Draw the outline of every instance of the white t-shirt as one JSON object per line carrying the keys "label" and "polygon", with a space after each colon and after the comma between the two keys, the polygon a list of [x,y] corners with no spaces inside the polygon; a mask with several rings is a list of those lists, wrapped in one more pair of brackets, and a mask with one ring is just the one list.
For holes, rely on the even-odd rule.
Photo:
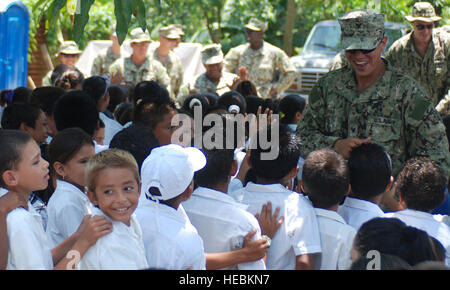
{"label": "white t-shirt", "polygon": [[344,203],[338,207],[337,213],[345,220],[347,224],[351,226],[357,230],[361,227],[361,225],[370,220],[377,217],[381,217],[385,214],[378,205],[369,201],[364,200],[351,197],[346,197]]}
{"label": "white t-shirt", "polygon": [[439,241],[443,246],[446,250],[446,265],[450,267],[450,228],[445,224],[434,219],[433,215],[425,212],[409,209],[399,211],[385,214],[385,217],[397,218],[399,219],[409,226],[415,227],[424,231],[428,233],[428,235],[433,237]]}
{"label": "white t-shirt", "polygon": [[47,207],[48,218],[47,233],[50,244],[54,247],[64,241],[76,231],[80,225],[85,215],[91,214],[93,206],[90,201],[87,195],[75,186],[65,181],[57,180],[57,184],[56,189],[49,200]]}
{"label": "white t-shirt", "polygon": [[267,269],[274,270],[294,270],[296,265],[296,256],[321,252],[320,237],[316,216],[313,208],[309,200],[302,195],[292,191],[288,190],[280,184],[261,185],[250,182],[245,187],[230,194],[237,201],[245,204],[249,206],[247,210],[252,214],[260,213],[263,205],[271,201],[273,210],[280,206],[280,212],[279,217],[284,216],[284,221],[273,238],[271,247],[269,248],[266,263]]}
{"label": "white t-shirt", "polygon": [[110,143],[115,134],[116,134],[124,128],[119,122],[108,117],[102,112],[100,112],[99,115],[100,119],[102,120],[105,125],[105,131],[104,144],[108,146],[109,146]]}
{"label": "white t-shirt", "polygon": [[[251,231],[255,229],[258,231],[252,239],[261,239],[261,234],[260,227],[256,218],[251,214],[245,210],[247,206],[236,202],[233,198],[224,193],[211,189],[203,187],[199,187],[193,193],[190,199],[182,203],[191,222],[195,227],[203,240],[205,251],[207,253],[213,253],[226,252],[242,248],[244,237]],[[266,268],[263,259],[236,265],[225,269],[230,270],[263,270]]]}
{"label": "white t-shirt", "polygon": [[82,270],[136,270],[149,268],[145,256],[145,250],[142,238],[142,232],[139,224],[134,214],[131,215],[130,227],[122,222],[112,220],[99,209],[95,207],[93,209],[93,215],[100,215],[105,217],[113,223],[113,231],[97,240],[96,244],[89,248],[79,263],[78,268]]}
{"label": "white t-shirt", "polygon": [[206,266],[206,260],[204,252],[203,242],[197,231],[186,216],[180,211],[174,209],[174,208],[145,199],[140,201],[139,205],[136,211],[136,215],[142,229],[144,242],[148,264],[150,268],[173,270],[185,270],[189,269],[198,270],[203,270]]}
{"label": "white t-shirt", "polygon": [[317,208],[314,208],[316,215],[319,227],[321,243],[322,253],[316,257],[315,268],[317,270],[348,270],[351,264],[351,251],[354,238],[356,234],[356,230],[352,227],[346,224],[346,223],[342,217],[334,211]]}
{"label": "white t-shirt", "polygon": [[[9,250],[8,255],[7,270],[50,270],[54,268],[50,244],[49,244],[43,227],[41,215],[36,212],[30,202],[28,202],[28,210],[22,207],[12,210],[7,216],[7,230]],[[8,192],[4,189],[0,191],[0,197]]]}

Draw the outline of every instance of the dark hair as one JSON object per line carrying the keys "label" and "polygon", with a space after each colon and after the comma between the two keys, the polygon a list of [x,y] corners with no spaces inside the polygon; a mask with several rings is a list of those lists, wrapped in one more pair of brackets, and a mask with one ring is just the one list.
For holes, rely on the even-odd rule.
{"label": "dark hair", "polygon": [[388,153],[380,146],[373,143],[361,145],[351,151],[350,157],[348,161],[351,189],[352,191],[351,196],[367,200],[383,193],[390,181],[392,172],[391,165],[391,160]]}
{"label": "dark hair", "polygon": [[61,96],[65,94],[64,90],[60,88],[49,86],[44,87],[39,87],[33,90],[30,98],[30,102],[39,105],[41,109],[45,112],[47,116],[52,116],[54,108],[56,102]]}
{"label": "dark hair", "polygon": [[133,109],[133,107],[131,103],[120,103],[116,108],[114,112],[114,119],[120,123],[122,125],[124,125],[129,122],[132,121]]}
{"label": "dark hair", "polygon": [[[236,139],[236,136],[228,136],[226,126],[231,124],[226,124],[227,116],[221,116],[222,123],[223,125],[221,134],[222,142],[217,144],[220,148],[202,148],[207,160],[205,167],[195,173],[194,180],[197,185],[211,188],[220,183],[228,181],[229,175],[234,159],[234,149],[230,149],[227,146],[227,140],[232,138]],[[204,133],[211,129],[211,126],[206,126],[202,129]],[[233,130],[235,134],[237,130]],[[217,142],[220,140],[212,140]],[[218,135],[214,135],[215,138]]]}
{"label": "dark hair", "polygon": [[256,115],[257,113],[258,107],[260,107],[260,105],[263,109],[262,108],[263,113],[265,108],[264,109],[265,104],[264,99],[261,98],[256,96],[248,96],[246,99],[247,106],[247,110],[245,111],[249,114],[253,114]]}
{"label": "dark hair", "polygon": [[132,125],[119,131],[112,139],[110,143],[109,148],[116,148],[124,150],[129,152],[135,159],[140,169],[145,158],[151,153],[152,149],[159,146],[159,143],[157,139],[150,128],[147,127],[140,124],[132,124]]}
{"label": "dark hair", "polygon": [[0,187],[7,187],[3,179],[3,173],[8,170],[12,170],[17,168],[18,164],[22,160],[21,155],[23,151],[24,146],[29,142],[33,140],[31,136],[24,132],[17,130],[4,130],[0,130]]}
{"label": "dark hair", "polygon": [[92,137],[90,136],[80,128],[68,128],[58,132],[54,137],[48,147],[48,156],[52,171],[54,162],[66,163],[85,145],[89,145],[94,146],[94,142],[92,141]]}
{"label": "dark hair", "polygon": [[280,118],[280,122],[286,124],[290,124],[294,123],[295,114],[298,112],[303,113],[304,110],[306,105],[306,102],[304,98],[297,94],[290,94],[280,100],[278,107],[279,111],[283,113],[285,115],[284,116]]}
{"label": "dark hair", "polygon": [[155,102],[168,103],[171,101],[169,93],[167,89],[162,85],[161,85],[155,81],[142,81],[135,86],[132,100],[135,107],[137,105],[139,100],[144,99],[148,99],[151,101],[155,100]]}
{"label": "dark hair", "polygon": [[169,99],[168,100],[162,99],[155,99],[145,98],[140,101],[137,105],[134,112],[134,117],[133,122],[140,123],[145,125],[149,127],[153,130],[156,126],[159,123],[163,120],[165,115],[172,111],[176,111],[175,105],[173,101]]}
{"label": "dark hair", "polygon": [[436,247],[444,247],[436,240],[432,240],[426,232],[413,227],[408,226],[400,220],[396,218],[374,218],[363,224],[358,231],[354,240],[354,249],[362,256],[366,256],[369,251],[374,250],[384,254],[388,254],[400,257],[412,266],[424,261],[441,261],[442,257],[440,253],[442,249],[436,251]]}
{"label": "dark hair", "polygon": [[63,74],[63,73],[72,68],[72,66],[63,64],[58,64],[53,70],[51,74],[50,81],[52,85],[55,85],[56,80],[60,79]]}
{"label": "dark hair", "polygon": [[237,83],[236,84],[233,89],[238,92],[245,98],[249,96],[255,96],[257,95],[257,91],[255,86],[251,81],[245,80],[244,81],[240,81]]}
{"label": "dark hair", "polygon": [[111,112],[115,112],[116,108],[118,105],[127,101],[128,95],[127,90],[124,86],[116,84],[110,86],[109,85],[108,92],[110,99],[109,104],[107,109]]}
{"label": "dark hair", "polygon": [[349,187],[348,167],[342,156],[333,150],[328,148],[324,148],[310,153],[307,157],[303,165],[302,178],[303,186],[310,200],[315,207],[324,208],[328,208],[340,203],[343,199]]}
{"label": "dark hair", "polygon": [[182,108],[182,109],[186,111],[192,116],[194,116],[194,110],[195,106],[201,106],[202,112],[202,117],[204,117],[215,104],[210,104],[210,99],[207,98],[206,95],[202,94],[195,94],[188,96],[183,103]]}
{"label": "dark hair", "polygon": [[95,75],[85,79],[82,85],[82,90],[88,94],[94,101],[97,104],[102,97],[104,97],[107,92],[108,81],[106,77],[102,76]]}
{"label": "dark hair", "polygon": [[1,124],[4,129],[9,129],[18,130],[22,123],[29,127],[34,128],[36,121],[39,117],[42,112],[42,110],[36,105],[28,103],[13,103],[8,106],[4,109],[1,121]]}
{"label": "dark hair", "polygon": [[218,105],[222,106],[224,109],[231,113],[229,110],[231,105],[237,105],[239,108],[239,113],[243,114],[247,110],[247,106],[245,98],[238,92],[236,91],[230,91],[221,95],[218,100]]}
{"label": "dark hair", "polygon": [[405,202],[408,208],[420,211],[430,212],[441,205],[444,201],[445,195],[445,190],[447,183],[447,177],[444,170],[428,158],[422,157],[417,157],[408,161],[397,177],[397,181],[396,190]]}
{"label": "dark hair", "polygon": [[21,103],[24,102],[25,103],[30,101],[30,98],[32,91],[30,88],[25,87],[21,86],[23,87],[17,87],[17,88],[13,90],[14,94],[14,97],[12,103],[21,102]]}
{"label": "dark hair", "polygon": [[91,97],[84,92],[80,91],[69,91],[56,102],[54,110],[54,119],[56,127],[59,132],[67,128],[78,127],[82,129],[91,136],[93,136],[98,124],[99,117],[99,113],[95,104]]}
{"label": "dark hair", "polygon": [[14,99],[14,91],[9,89],[5,89],[0,91],[0,105],[3,106],[8,105],[12,103]]}
{"label": "dark hair", "polygon": [[[380,257],[379,270],[412,270],[412,267],[405,261],[399,257],[387,254],[380,253]],[[352,263],[349,270],[372,270],[373,259],[363,256],[362,256]]]}
{"label": "dark hair", "polygon": [[262,178],[269,180],[278,181],[287,175],[294,168],[296,168],[300,154],[299,138],[290,132],[285,125],[279,124],[279,140],[271,140],[272,134],[273,126],[269,126],[258,131],[252,142],[255,142],[261,138],[262,130],[267,130],[267,141],[273,143],[278,141],[279,145],[278,148],[278,157],[272,160],[263,160],[260,154],[269,152],[273,148],[263,149],[259,143],[255,145],[251,145],[251,149],[250,160],[256,176]]}
{"label": "dark hair", "polygon": [[67,91],[68,90],[74,89],[78,86],[82,84],[84,81],[84,77],[83,75],[77,68],[69,66],[54,82],[54,86],[61,88]]}

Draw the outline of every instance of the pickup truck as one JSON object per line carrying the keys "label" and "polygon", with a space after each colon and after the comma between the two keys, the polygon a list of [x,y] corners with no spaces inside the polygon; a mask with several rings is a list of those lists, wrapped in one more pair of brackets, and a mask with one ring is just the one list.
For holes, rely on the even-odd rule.
{"label": "pickup truck", "polygon": [[[312,29],[308,36],[302,51],[299,55],[290,58],[296,68],[296,79],[289,89],[284,93],[297,93],[306,98],[318,79],[327,73],[330,69],[333,59],[340,51],[340,40],[341,32],[339,22],[336,20],[319,21]],[[387,51],[391,44],[396,40],[407,33],[410,26],[400,23],[385,22],[385,33],[388,37],[388,41],[385,52]]]}

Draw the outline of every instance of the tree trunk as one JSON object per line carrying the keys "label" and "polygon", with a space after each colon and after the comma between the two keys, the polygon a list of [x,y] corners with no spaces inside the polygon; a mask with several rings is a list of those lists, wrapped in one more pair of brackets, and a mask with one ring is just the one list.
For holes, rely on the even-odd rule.
{"label": "tree trunk", "polygon": [[293,30],[295,25],[296,11],[296,7],[295,0],[287,0],[287,7],[286,16],[285,29],[283,39],[283,50],[290,56],[292,56],[293,52]]}

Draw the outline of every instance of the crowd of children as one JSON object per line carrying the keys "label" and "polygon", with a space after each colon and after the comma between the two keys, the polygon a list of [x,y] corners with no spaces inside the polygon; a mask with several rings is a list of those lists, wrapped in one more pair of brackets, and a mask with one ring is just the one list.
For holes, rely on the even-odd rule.
{"label": "crowd of children", "polygon": [[[251,94],[248,84],[237,83],[236,89],[221,96],[206,94],[191,95],[182,104],[174,103],[166,88],[153,81],[144,81],[133,86],[110,85],[105,76],[92,76],[72,86],[70,77],[66,76],[67,90],[55,87],[41,87],[31,91],[24,88],[2,92],[2,110],[0,140],[0,269],[166,269],[181,270],[222,269],[283,270],[306,269],[326,270],[369,269],[374,251],[381,261],[377,269],[417,269],[450,266],[450,233],[448,212],[434,213],[445,201],[448,178],[440,167],[425,158],[412,158],[394,180],[389,154],[372,142],[353,149],[348,161],[331,149],[320,149],[313,152],[304,160],[300,157],[301,143],[296,134],[296,126],[301,120],[307,102],[299,95],[289,95],[279,100],[264,100]],[[230,116],[243,115],[279,114],[279,122],[269,117],[267,124],[259,122],[255,136],[246,126],[244,142],[239,142],[225,127],[214,136],[217,146],[212,148],[206,144],[196,149],[194,139],[187,148],[173,142],[172,138],[179,125],[171,121],[180,112],[195,119],[194,108],[201,108],[202,118],[215,113],[225,125]],[[270,136],[275,129],[278,155],[273,159],[263,158],[269,149],[261,144],[261,135]],[[388,195],[396,197],[400,210],[391,213],[381,200]],[[211,136],[212,124],[201,123],[200,134]]]}

